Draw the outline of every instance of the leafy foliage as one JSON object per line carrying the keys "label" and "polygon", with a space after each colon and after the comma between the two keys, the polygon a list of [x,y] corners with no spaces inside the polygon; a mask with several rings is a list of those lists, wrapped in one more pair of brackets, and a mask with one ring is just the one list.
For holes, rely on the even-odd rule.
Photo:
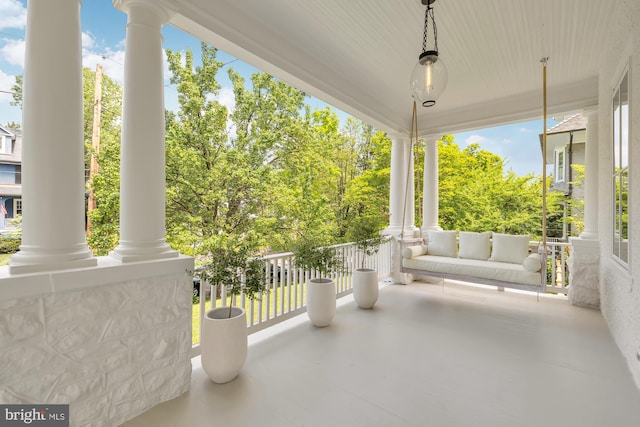
{"label": "leafy foliage", "polygon": [[15,82],[11,89],[12,93],[13,100],[9,102],[11,106],[17,106],[22,108],[23,100],[23,75],[15,75]]}
{"label": "leafy foliage", "polygon": [[5,237],[0,237],[0,254],[10,254],[14,253],[18,251],[21,243],[21,238]]}
{"label": "leafy foliage", "polygon": [[[119,239],[119,178],[120,140],[122,105],[122,87],[107,75],[103,75],[102,84],[100,131],[100,152],[96,154],[99,166],[99,172],[92,178],[91,182],[87,181],[87,191],[92,191],[97,205],[96,209],[87,215],[91,218],[91,227],[88,231],[87,242],[96,255],[105,255],[116,246]],[[87,68],[83,68],[83,101],[85,164],[85,171],[89,171],[91,155],[93,151],[92,143],[95,76],[95,72]],[[22,107],[23,95],[23,76],[18,75],[12,88],[13,94],[11,105]]]}
{"label": "leafy foliage", "polygon": [[[504,161],[497,155],[480,149],[477,144],[472,144],[461,151],[451,135],[445,135],[439,145],[439,203],[440,223],[443,228],[471,231],[483,231],[490,230],[503,233],[541,235],[541,213],[542,209],[541,178],[530,175],[522,177],[512,172],[504,173]],[[548,204],[552,215],[557,208],[553,200],[553,196],[549,194],[551,200]]]}
{"label": "leafy foliage", "polygon": [[[259,258],[251,257],[251,252],[248,247],[239,245],[211,248],[210,253],[211,257],[210,262],[199,268],[195,273],[197,277],[219,288],[225,286],[230,294],[236,296],[241,294],[250,299],[258,298],[263,293],[267,291],[267,279],[264,260]],[[231,318],[231,304],[228,313]]]}
{"label": "leafy foliage", "polygon": [[[107,75],[103,75],[102,84],[100,130],[100,143],[99,152],[95,153],[99,168],[98,173],[93,176],[87,184],[89,191],[93,191],[93,195],[96,202],[96,209],[88,213],[91,220],[91,224],[86,240],[96,255],[105,255],[117,245],[119,238],[119,223],[120,153],[122,101],[122,87]],[[87,68],[83,68],[84,97],[84,120],[85,170],[89,170],[91,154],[93,151],[92,142],[95,72]]]}
{"label": "leafy foliage", "polygon": [[366,258],[376,254],[379,250],[385,238],[378,233],[381,229],[376,218],[371,216],[360,216],[354,223],[349,235],[349,240],[352,240],[359,251],[361,256],[361,267],[362,269],[366,268]]}
{"label": "leafy foliage", "polygon": [[[178,92],[179,112],[166,112],[167,240],[172,247],[206,264],[244,247],[250,254],[303,248],[313,258],[332,258],[316,248],[344,241],[359,241],[365,254],[381,230],[388,225],[391,142],[385,134],[362,122],[350,117],[341,129],[336,113],[329,108],[313,110],[305,104],[306,94],[265,73],[255,73],[247,80],[230,67],[227,71],[233,86],[234,108],[230,112],[219,100],[221,88],[215,78],[224,65],[216,59],[217,49],[202,43],[202,65],[195,65],[192,52],[167,51],[168,64]],[[541,177],[530,175],[521,177],[507,171],[501,158],[473,144],[461,150],[450,135],[444,135],[439,144],[439,201],[440,223],[443,228],[476,231],[491,230],[508,233],[540,235]],[[87,241],[96,254],[104,255],[116,246],[119,236],[119,193],[120,133],[122,88],[105,75],[103,85],[100,152],[96,153],[100,169],[89,184],[98,206],[90,215],[91,226]],[[89,167],[95,73],[84,68],[85,163]],[[416,220],[421,221],[423,146],[417,143],[415,169]],[[548,193],[549,227],[561,224],[563,199],[560,194]],[[15,106],[22,103],[22,79],[19,75],[13,88]],[[581,206],[571,202],[572,221],[578,225]],[[311,269],[325,269],[317,259]]]}
{"label": "leafy foliage", "polygon": [[311,240],[307,239],[302,239],[296,245],[294,252],[294,263],[297,267],[307,271],[316,271],[321,277],[326,278],[332,273],[340,271],[343,265],[342,259],[339,257],[335,248],[327,246],[319,246]]}

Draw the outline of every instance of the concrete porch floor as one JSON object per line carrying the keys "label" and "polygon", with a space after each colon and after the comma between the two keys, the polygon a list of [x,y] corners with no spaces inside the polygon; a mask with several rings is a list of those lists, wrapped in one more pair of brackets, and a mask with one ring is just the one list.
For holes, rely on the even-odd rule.
{"label": "concrete porch floor", "polygon": [[124,426],[368,426],[595,426],[640,426],[640,392],[634,383],[625,361],[616,346],[599,311],[571,306],[564,297],[541,297],[538,303],[535,294],[504,292],[446,281],[444,285],[422,283],[382,286],[377,306],[372,310],[358,310],[351,296],[340,299],[334,324],[326,328],[314,328],[307,320],[306,314],[251,336],[248,360],[239,376],[231,383],[219,386],[209,381],[200,366],[199,358],[194,358],[191,391],[128,422]]}

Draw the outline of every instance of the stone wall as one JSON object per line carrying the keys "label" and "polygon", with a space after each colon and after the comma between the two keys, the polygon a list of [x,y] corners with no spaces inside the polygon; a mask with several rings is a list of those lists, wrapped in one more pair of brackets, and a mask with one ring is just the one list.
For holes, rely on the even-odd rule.
{"label": "stone wall", "polygon": [[636,384],[640,386],[640,197],[629,197],[629,208],[630,258],[627,265],[623,265],[612,258],[613,232],[612,228],[613,194],[611,187],[613,157],[612,136],[612,96],[626,66],[630,67],[630,153],[629,164],[631,196],[637,194],[636,188],[640,183],[640,169],[637,165],[640,160],[640,87],[637,83],[640,69],[640,3],[636,0],[622,0],[616,3],[615,11],[619,16],[616,27],[612,28],[608,42],[608,49],[602,61],[603,66],[599,78],[599,143],[598,221],[600,248],[600,287],[601,311],[616,342],[634,377]]}
{"label": "stone wall", "polygon": [[571,255],[568,260],[568,265],[570,274],[569,279],[569,301],[574,305],[593,308],[599,308],[600,304],[599,279],[599,244],[597,240],[586,240],[573,237],[569,239],[572,246]]}
{"label": "stone wall", "polygon": [[105,284],[74,290],[0,300],[0,403],[70,403],[71,426],[107,426],[118,425],[162,402],[176,397],[189,390],[191,371],[191,281],[183,267],[181,273]]}

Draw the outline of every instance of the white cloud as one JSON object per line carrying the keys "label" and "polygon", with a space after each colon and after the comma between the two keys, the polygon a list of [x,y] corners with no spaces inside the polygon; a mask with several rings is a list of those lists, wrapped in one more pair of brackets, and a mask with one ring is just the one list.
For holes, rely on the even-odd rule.
{"label": "white cloud", "polygon": [[465,143],[468,145],[473,144],[481,144],[490,142],[488,141],[490,140],[485,137],[480,135],[475,134],[470,136],[465,139]]}
{"label": "white cloud", "polygon": [[9,101],[13,100],[11,93],[5,93],[11,91],[12,87],[15,83],[15,76],[6,74],[0,69],[0,101]]}
{"label": "white cloud", "polygon": [[82,32],[82,48],[85,49],[89,49],[93,47],[95,43],[95,39],[90,33]]}
{"label": "white cloud", "polygon": [[12,65],[16,65],[24,68],[25,50],[25,40],[8,40],[4,46],[0,50],[0,56],[2,56],[3,60]]}
{"label": "white cloud", "polygon": [[524,127],[518,128],[519,132],[526,133],[535,133],[535,131],[531,129]]}
{"label": "white cloud", "polygon": [[118,50],[114,51],[108,48],[103,52],[100,52],[87,49],[83,49],[83,66],[95,71],[97,63],[103,66],[103,73],[121,85],[123,84],[124,78],[124,50]]}
{"label": "white cloud", "polygon": [[502,141],[502,143],[507,144],[511,144],[513,141],[512,140],[508,138],[504,138]]}
{"label": "white cloud", "polygon": [[26,24],[27,10],[19,0],[0,0],[0,30],[5,29],[24,29]]}
{"label": "white cloud", "polygon": [[231,118],[231,115],[235,109],[235,96],[232,87],[222,87],[217,95],[213,96],[208,96],[206,100],[213,101],[218,101],[222,105],[226,107],[228,113],[226,125],[226,129],[228,133],[231,138],[235,138],[236,135],[235,126]]}
{"label": "white cloud", "polygon": [[2,124],[12,122],[20,123],[22,120],[22,112],[20,108],[16,106],[11,106],[10,103],[13,99],[12,94],[7,92],[11,92],[12,87],[15,83],[15,76],[7,74],[0,70],[0,123]]}
{"label": "white cloud", "polygon": [[218,96],[215,97],[219,103],[227,107],[229,114],[235,110],[235,96],[232,88],[228,87],[223,87],[219,92]]}

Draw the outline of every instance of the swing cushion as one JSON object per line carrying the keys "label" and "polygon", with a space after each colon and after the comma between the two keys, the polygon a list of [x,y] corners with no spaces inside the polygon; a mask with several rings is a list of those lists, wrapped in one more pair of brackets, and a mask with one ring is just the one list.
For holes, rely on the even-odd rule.
{"label": "swing cushion", "polygon": [[459,258],[485,260],[489,259],[490,255],[490,239],[493,232],[484,232],[480,233],[476,232],[461,232],[459,234],[459,250],[458,254]]}
{"label": "swing cushion", "polygon": [[405,258],[412,258],[418,256],[423,255],[427,253],[427,246],[425,245],[415,245],[413,246],[409,246],[402,249],[402,256]]}
{"label": "swing cushion", "polygon": [[453,230],[443,231],[429,230],[427,240],[427,254],[436,256],[455,257],[457,256],[457,244],[456,237],[457,231]]}
{"label": "swing cushion", "polygon": [[523,262],[523,266],[526,270],[530,272],[535,272],[533,273],[540,271],[542,266],[541,262],[541,258],[540,254],[536,253],[531,253],[533,254],[528,255]]}
{"label": "swing cushion", "polygon": [[490,261],[510,263],[518,264],[522,264],[527,256],[529,255],[529,249],[530,235],[512,235],[493,233],[493,247]]}

